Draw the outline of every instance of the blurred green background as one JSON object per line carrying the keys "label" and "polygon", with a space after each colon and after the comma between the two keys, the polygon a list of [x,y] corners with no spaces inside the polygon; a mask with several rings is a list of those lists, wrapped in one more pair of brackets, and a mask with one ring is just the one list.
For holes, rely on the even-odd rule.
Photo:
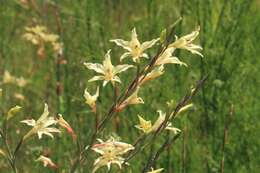
{"label": "blurred green background", "polygon": [[[177,51],[175,55],[188,64],[188,68],[171,65],[166,66],[166,73],[140,90],[140,95],[145,101],[144,105],[131,106],[119,115],[119,126],[115,127],[114,118],[100,137],[105,138],[111,135],[118,135],[124,142],[132,143],[141,133],[133,126],[138,123],[137,114],[141,114],[147,119],[155,120],[157,116],[156,110],[161,109],[167,112],[166,102],[172,100],[176,103],[190,90],[191,85],[204,76],[209,75],[206,83],[193,100],[194,108],[177,118],[173,125],[182,130],[182,134],[172,146],[163,153],[157,163],[156,167],[164,167],[166,173],[214,173],[221,172],[221,159],[225,156],[224,173],[258,173],[260,169],[260,136],[259,132],[260,120],[260,51],[259,43],[260,37],[260,0],[254,0],[82,0],[0,0],[0,74],[3,75],[5,70],[16,76],[22,76],[31,81],[26,87],[20,88],[14,85],[1,84],[3,95],[1,102],[1,110],[2,114],[15,105],[23,106],[23,111],[13,119],[9,127],[9,140],[13,148],[21,136],[30,129],[18,122],[26,118],[38,118],[42,112],[44,103],[48,103],[52,114],[61,113],[74,129],[78,136],[81,148],[88,143],[94,127],[94,117],[89,108],[84,102],[83,93],[86,86],[93,94],[98,83],[90,83],[86,82],[95,74],[83,66],[83,61],[101,63],[107,50],[112,49],[112,63],[118,64],[122,49],[109,42],[110,39],[118,38],[129,39],[132,28],[136,27],[140,40],[145,41],[159,36],[161,31],[173,23],[181,16],[183,20],[176,28],[176,35],[180,36],[191,32],[200,26],[201,31],[197,41],[203,48],[204,59],[184,51]],[[23,173],[46,172],[60,172],[67,173],[73,160],[77,155],[77,145],[68,134],[64,133],[59,137],[53,140],[45,137],[41,140],[34,138],[24,145],[18,156],[18,167]],[[36,47],[21,37],[25,31],[25,26],[44,25],[52,32],[59,35],[64,45],[64,64],[57,65],[56,61],[51,52],[47,50],[45,60],[39,58]],[[105,116],[106,110],[111,106],[113,97],[112,87],[109,85],[101,90],[101,96],[99,101],[101,116]],[[135,173],[140,172],[148,157],[151,148],[147,148],[134,159],[130,161],[131,168],[125,171]],[[61,167],[56,171],[46,168],[34,161],[41,153],[48,153],[53,160]],[[124,83],[119,87],[123,90],[132,79],[136,71],[130,70],[119,75]],[[5,159],[0,158],[0,172],[6,173],[11,172]],[[78,172],[87,173],[92,169],[92,162],[81,166]],[[57,78],[61,79],[62,94],[58,97],[56,91]],[[161,136],[159,140],[150,147],[158,148],[166,136]],[[223,151],[223,138],[226,126],[227,136],[225,147]],[[156,52],[156,47],[148,51],[151,56]],[[22,94],[25,99],[17,98],[17,94]],[[230,122],[230,112],[234,113]],[[125,60],[129,65],[131,60]],[[99,171],[107,172],[105,168]],[[89,157],[93,160],[96,156]],[[112,172],[116,170],[113,166]]]}

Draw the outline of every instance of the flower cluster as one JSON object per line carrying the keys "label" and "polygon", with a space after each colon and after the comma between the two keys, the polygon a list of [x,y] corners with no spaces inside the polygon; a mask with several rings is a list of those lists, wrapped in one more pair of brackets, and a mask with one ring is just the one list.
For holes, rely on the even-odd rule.
{"label": "flower cluster", "polygon": [[[176,40],[168,44],[161,44],[157,55],[152,58],[149,63],[143,66],[143,61],[150,58],[147,53],[148,49],[156,46],[160,38],[155,38],[149,41],[140,42],[135,28],[132,28],[131,40],[127,41],[120,39],[112,39],[110,41],[128,51],[119,56],[120,64],[112,64],[111,55],[111,50],[107,51],[101,64],[97,63],[85,62],[84,65],[87,69],[95,71],[98,75],[92,77],[87,82],[102,81],[102,86],[105,87],[110,84],[113,87],[115,95],[113,103],[107,114],[103,115],[102,111],[97,110],[102,101],[99,97],[102,95],[102,87],[95,85],[96,91],[94,94],[89,92],[89,87],[85,88],[83,96],[85,104],[89,107],[96,117],[96,128],[90,143],[83,151],[79,153],[79,157],[72,166],[74,168],[84,160],[82,158],[88,155],[87,151],[94,151],[98,156],[95,160],[93,166],[92,173],[94,173],[101,168],[106,166],[109,172],[112,165],[116,165],[121,169],[126,165],[130,165],[126,162],[132,158],[137,151],[141,150],[139,141],[145,141],[146,136],[153,134],[155,139],[156,135],[164,132],[170,130],[169,137],[175,137],[181,130],[172,126],[172,120],[178,115],[193,106],[187,103],[172,113],[165,112],[161,110],[157,111],[159,115],[155,121],[147,120],[138,114],[139,124],[134,126],[143,133],[133,144],[122,142],[112,137],[104,141],[98,138],[101,133],[101,130],[114,115],[118,115],[127,108],[133,105],[139,105],[144,104],[144,100],[140,95],[140,90],[144,88],[145,84],[161,76],[165,73],[165,68],[169,65],[178,65],[187,67],[187,64],[174,55],[176,49],[185,49],[192,53],[204,57],[199,51],[203,48],[193,43],[199,33],[199,28],[191,33],[181,37],[175,36]],[[0,155],[6,157],[14,169],[16,169],[13,159],[22,144],[36,134],[40,140],[45,135],[54,138],[54,134],[60,134],[63,128],[72,136],[73,140],[77,140],[77,136],[70,124],[65,120],[61,114],[54,116],[50,116],[48,105],[45,103],[43,112],[38,120],[32,119],[23,120],[20,122],[32,127],[23,137],[13,153],[10,151],[7,140],[5,149],[0,149]],[[45,58],[45,52],[46,44],[50,44],[53,50],[57,55],[62,53],[62,43],[59,42],[59,36],[48,32],[46,27],[43,26],[25,27],[26,32],[23,37],[38,47],[38,54],[41,58]],[[29,81],[21,77],[16,77],[5,71],[3,77],[2,84],[15,84],[21,87],[25,87]],[[125,72],[130,69],[136,69],[136,74],[134,74],[134,79],[123,92],[119,90],[124,87],[118,87],[124,82],[119,77],[120,73]],[[35,161],[42,162],[43,166],[58,170],[58,165],[51,160],[48,154],[42,154]],[[17,105],[11,108],[7,113],[3,125],[6,129],[6,123],[20,111],[21,107]],[[147,163],[145,173],[159,173],[163,171],[163,168],[155,169],[151,168],[155,165],[148,165]],[[132,58],[132,64],[121,64],[123,60],[128,57]],[[6,138],[6,134],[0,128],[0,137]],[[79,139],[77,141],[78,146],[81,146]],[[0,87],[0,98],[2,95],[2,90]],[[99,116],[103,119],[99,123]],[[97,139],[98,143],[94,143]],[[167,104],[172,104],[172,101]]]}
{"label": "flower cluster", "polygon": [[45,48],[46,44],[50,43],[54,52],[58,54],[60,54],[62,53],[63,45],[60,41],[59,43],[59,36],[55,34],[48,33],[48,31],[46,27],[45,26],[41,26],[37,25],[33,27],[27,27],[25,28],[26,32],[23,36],[23,38],[31,42],[32,44],[37,46],[38,48],[37,54],[43,59],[45,58]]}
{"label": "flower cluster", "polygon": [[12,75],[11,75],[9,71],[5,70],[3,77],[3,83],[6,84],[14,84],[20,87],[24,87],[30,82],[27,80],[23,77],[16,77]]}
{"label": "flower cluster", "polygon": [[[176,49],[185,49],[194,54],[202,56],[202,55],[199,51],[201,47],[192,43],[199,34],[199,29],[189,34],[178,38],[176,35],[176,40],[162,49],[164,50],[156,56],[151,62],[153,64],[148,64],[141,73],[137,72],[137,76],[133,84],[127,90],[121,100],[117,101],[113,110],[112,111],[119,113],[127,107],[131,105],[140,104],[144,104],[144,100],[140,97],[138,95],[140,88],[142,88],[144,84],[157,78],[164,74],[166,64],[174,64],[187,67],[187,64],[183,62],[177,57],[173,55]],[[126,41],[122,39],[111,39],[110,41],[128,51],[119,56],[120,62],[127,57],[131,57],[135,65],[124,64],[116,65],[112,65],[111,61],[110,50],[108,50],[102,64],[86,62],[84,64],[87,69],[93,70],[100,75],[95,76],[88,80],[90,82],[101,80],[103,81],[103,87],[105,87],[109,81],[116,90],[116,83],[120,84],[122,82],[118,75],[120,73],[136,66],[139,70],[141,63],[141,58],[149,58],[148,54],[145,51],[155,45],[160,39],[156,38],[146,42],[140,43],[135,27],[132,31],[132,36],[130,41]],[[100,167],[107,166],[109,171],[112,164],[117,164],[121,168],[123,163],[125,163],[125,159],[122,155],[135,148],[130,144],[116,141],[113,137],[106,141],[104,141],[99,139],[100,144],[95,144],[90,148],[101,155],[94,163],[94,167],[93,172],[96,172]],[[134,127],[142,131],[146,135],[163,129],[172,131],[174,135],[178,134],[181,131],[177,128],[173,127],[170,121],[172,118],[172,114],[168,115],[159,109],[159,115],[157,119],[153,124],[151,120],[146,120],[138,114],[139,124]],[[99,87],[97,87],[96,93],[92,96],[86,87],[84,94],[85,102],[91,108],[92,112],[96,113],[97,105],[97,100],[100,94],[99,91]],[[163,168],[155,170],[151,168],[150,173],[158,173],[163,171]],[[189,106],[181,108],[180,112],[189,107]]]}

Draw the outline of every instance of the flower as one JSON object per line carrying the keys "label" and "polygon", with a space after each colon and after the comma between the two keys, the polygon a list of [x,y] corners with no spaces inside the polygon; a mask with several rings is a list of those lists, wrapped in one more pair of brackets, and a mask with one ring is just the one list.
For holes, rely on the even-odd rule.
{"label": "flower", "polygon": [[24,101],[25,100],[25,96],[19,93],[14,93],[13,97],[14,95],[14,99],[15,98],[21,101]]}
{"label": "flower", "polygon": [[13,107],[8,111],[7,116],[7,120],[8,120],[12,118],[14,116],[19,112],[21,112],[19,111],[23,108],[22,107],[17,105]]}
{"label": "flower", "polygon": [[20,77],[18,78],[10,74],[10,72],[6,70],[4,73],[3,79],[3,83],[8,84],[15,84],[20,87],[23,87],[27,85],[28,83],[29,82],[25,79],[23,78],[25,77]]}
{"label": "flower", "polygon": [[36,133],[38,134],[38,138],[41,139],[43,134],[50,136],[52,139],[53,137],[54,136],[50,133],[60,133],[60,130],[56,129],[58,128],[48,127],[50,126],[57,123],[57,121],[53,118],[55,117],[48,117],[49,113],[48,109],[48,105],[46,104],[45,103],[44,111],[40,118],[36,121],[33,119],[29,120],[25,120],[21,121],[21,122],[33,127],[24,137],[23,139],[25,140],[26,139],[32,135],[36,134]]}
{"label": "flower", "polygon": [[122,157],[121,156],[129,151],[134,149],[134,147],[130,144],[129,144],[122,142],[117,141],[113,138],[111,137],[110,139],[104,142],[103,140],[99,139],[97,140],[101,143],[93,145],[92,150],[100,154],[101,156],[95,160],[94,164],[94,168],[92,172],[93,173],[97,171],[100,167],[107,166],[108,168],[108,170],[110,170],[111,164],[117,164],[121,169],[121,165],[124,163],[125,159]]}
{"label": "flower", "polygon": [[96,93],[94,95],[90,95],[90,92],[89,94],[87,87],[84,92],[85,103],[89,105],[94,113],[95,111],[96,113],[96,103],[97,99],[99,96],[99,87],[97,87]]}
{"label": "flower", "polygon": [[50,158],[49,158],[42,155],[41,156],[40,155],[38,159],[36,159],[37,163],[38,161],[42,162],[44,167],[48,167],[47,166],[54,169],[57,169],[59,167],[54,163],[53,162]]}
{"label": "flower", "polygon": [[84,64],[88,69],[96,71],[98,73],[103,74],[101,75],[95,76],[88,81],[91,82],[99,80],[104,80],[103,85],[104,87],[110,80],[114,86],[114,82],[118,82],[121,83],[120,77],[116,76],[117,74],[127,70],[127,69],[135,66],[131,65],[128,65],[128,64],[113,66],[111,62],[110,53],[111,49],[110,51],[109,49],[105,56],[105,61],[104,59],[103,64],[93,63],[84,63]]}
{"label": "flower", "polygon": [[116,43],[115,44],[122,47],[128,51],[129,52],[124,53],[120,58],[120,62],[121,61],[125,58],[129,56],[132,56],[134,62],[139,62],[139,58],[143,57],[148,58],[149,58],[147,54],[143,52],[147,49],[152,47],[159,39],[159,38],[144,42],[141,44],[138,39],[138,38],[135,27],[132,31],[132,36],[130,41],[125,41],[121,39],[114,39],[109,41]]}
{"label": "flower", "polygon": [[75,140],[77,137],[74,131],[67,121],[65,120],[64,119],[62,115],[60,114],[59,113],[59,117],[57,121],[58,124],[66,129],[69,134],[71,134],[72,138]]}
{"label": "flower", "polygon": [[172,123],[168,123],[165,129],[168,130],[172,131],[175,135],[181,132],[181,130],[177,128],[172,126]]}
{"label": "flower", "polygon": [[16,79],[15,77],[11,75],[9,71],[5,70],[3,77],[3,83],[7,84],[14,83],[15,83]]}
{"label": "flower", "polygon": [[138,128],[138,129],[143,131],[143,132],[148,134],[150,132],[152,125],[151,121],[147,121],[140,116],[138,114],[139,121],[139,125],[134,126],[137,128]]}
{"label": "flower", "polygon": [[198,29],[189,34],[184,36],[180,38],[179,39],[176,35],[175,38],[176,36],[176,41],[168,46],[170,47],[182,49],[185,49],[189,51],[193,54],[196,54],[202,57],[204,56],[198,51],[203,49],[202,48],[202,47],[198,45],[196,45],[192,43],[196,38],[199,34],[200,27],[199,29],[198,27]]}
{"label": "flower", "polygon": [[139,86],[140,86],[146,82],[154,79],[160,76],[164,73],[164,66],[162,65],[157,67],[156,67],[144,77],[142,75],[139,79]]}
{"label": "flower", "polygon": [[27,85],[28,81],[22,77],[18,78],[16,78],[16,84],[20,87],[25,87]]}
{"label": "flower", "polygon": [[168,48],[162,53],[163,54],[159,56],[155,63],[155,65],[162,65],[171,63],[172,64],[177,64],[187,66],[184,62],[180,61],[177,57],[172,56],[173,52],[174,52],[175,48],[174,48],[170,47],[172,48]]}
{"label": "flower", "polygon": [[37,54],[42,58],[45,58],[45,43],[49,43],[52,45],[52,49],[53,49],[55,53],[60,54],[62,53],[63,45],[63,44],[59,42],[59,36],[55,34],[48,33],[47,29],[45,26],[41,26],[37,25],[33,27],[25,27],[26,32],[23,36],[23,38],[29,41],[33,44],[39,47],[38,48]]}
{"label": "flower", "polygon": [[[139,119],[139,123],[141,124],[134,126],[137,128],[140,130],[141,130],[145,133],[148,134],[152,132],[156,132],[161,126],[163,122],[164,122],[166,117],[166,113],[164,113],[160,110],[158,110],[159,116],[153,125],[152,126],[151,121],[148,121],[139,116],[138,115]],[[172,131],[175,135],[176,134],[180,132],[180,130],[174,127],[173,128],[171,123],[167,123],[166,128],[164,129]]]}
{"label": "flower", "polygon": [[152,170],[146,173],[159,173],[163,171],[165,169],[162,168],[154,170],[153,168],[150,169]]}
{"label": "flower", "polygon": [[133,95],[131,95],[120,104],[120,105],[115,109],[119,112],[128,105],[135,104],[144,104],[144,102],[142,98],[140,97],[138,97],[139,87],[137,87],[137,89],[131,94]]}

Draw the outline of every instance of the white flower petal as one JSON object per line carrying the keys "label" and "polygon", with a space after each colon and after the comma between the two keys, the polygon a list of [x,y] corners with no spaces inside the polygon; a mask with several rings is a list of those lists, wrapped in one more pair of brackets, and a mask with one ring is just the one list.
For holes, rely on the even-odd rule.
{"label": "white flower petal", "polygon": [[118,65],[115,67],[114,68],[113,74],[115,75],[124,71],[125,71],[130,68],[135,67],[132,65],[125,64],[123,65]]}
{"label": "white flower petal", "polygon": [[117,76],[113,76],[115,77],[111,80],[119,83],[121,83],[121,81],[119,77]]}
{"label": "white flower petal", "polygon": [[127,41],[120,39],[112,39],[114,40],[110,40],[110,41],[115,43],[116,45],[120,46],[129,51],[131,51],[131,49],[129,45],[129,41]]}
{"label": "white flower petal", "polygon": [[154,39],[150,41],[143,42],[141,46],[141,48],[143,51],[147,49],[152,47],[156,42],[160,40],[159,38],[155,39]]}
{"label": "white flower petal", "polygon": [[104,80],[104,76],[94,76],[94,77],[88,80],[88,82],[91,82],[99,80]]}
{"label": "white flower petal", "polygon": [[133,40],[137,39],[138,35],[137,37],[136,29],[134,27],[132,30],[132,35],[131,36],[132,40]]}
{"label": "white flower petal", "polygon": [[149,59],[149,58],[148,54],[144,53],[140,56],[143,57],[147,59]]}
{"label": "white flower petal", "polygon": [[124,54],[120,56],[120,61],[121,61],[127,57],[131,56],[131,53],[129,52],[128,52],[124,53]]}
{"label": "white flower petal", "polygon": [[32,120],[24,120],[19,122],[24,123],[30,126],[35,126],[36,122],[34,119],[30,119]]}
{"label": "white flower petal", "polygon": [[94,63],[84,63],[84,64],[86,67],[87,68],[91,70],[93,70],[97,72],[98,73],[104,74],[103,67],[103,65],[102,64]]}
{"label": "white flower petal", "polygon": [[38,122],[44,121],[48,116],[49,115],[48,106],[45,102],[44,106],[44,110],[41,116],[37,121]]}

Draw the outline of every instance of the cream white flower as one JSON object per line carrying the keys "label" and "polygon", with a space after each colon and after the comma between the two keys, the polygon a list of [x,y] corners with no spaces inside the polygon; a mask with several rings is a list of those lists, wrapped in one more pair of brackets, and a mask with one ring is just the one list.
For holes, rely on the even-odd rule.
{"label": "cream white flower", "polygon": [[46,27],[45,26],[41,26],[37,25],[33,27],[25,27],[26,32],[23,36],[26,40],[30,41],[34,44],[37,45],[42,43],[40,42],[48,42],[53,43],[58,41],[59,37],[58,35],[54,34],[49,34]]}
{"label": "cream white flower", "polygon": [[159,56],[155,63],[155,65],[162,65],[171,63],[172,64],[177,64],[187,66],[184,62],[180,61],[177,57],[172,56],[173,52],[174,52],[175,48],[171,47],[172,48],[168,48],[162,53],[163,54]]}
{"label": "cream white flower", "polygon": [[111,49],[110,51],[109,49],[105,56],[105,61],[104,59],[103,64],[93,63],[84,63],[84,64],[88,69],[96,71],[96,72],[101,74],[102,75],[95,76],[88,81],[91,82],[99,80],[104,80],[103,85],[104,87],[110,80],[114,86],[115,81],[116,82],[122,83],[119,77],[116,75],[132,67],[135,67],[132,65],[128,65],[128,64],[113,66],[111,62],[110,53]]}
{"label": "cream white flower", "polygon": [[117,141],[113,138],[111,137],[110,139],[104,142],[103,140],[99,139],[97,140],[101,143],[97,144],[93,145],[93,146],[91,149],[100,154],[101,156],[95,160],[94,164],[94,168],[92,172],[93,173],[97,171],[100,167],[107,166],[108,168],[108,170],[110,170],[111,164],[116,164],[121,168],[122,163],[126,160],[122,157],[121,156],[129,151],[134,149],[134,147],[130,144],[129,144],[122,142]]}
{"label": "cream white flower", "polygon": [[139,115],[138,114],[139,121],[139,125],[134,126],[137,128],[138,128],[138,129],[143,131],[143,132],[148,134],[151,130],[152,126],[152,125],[151,121],[148,121],[143,118]]}
{"label": "cream white flower", "polygon": [[13,97],[14,95],[14,99],[15,98],[21,101],[24,101],[25,100],[25,96],[19,93],[14,93]]}
{"label": "cream white flower", "polygon": [[96,93],[94,95],[90,95],[90,92],[89,94],[87,87],[84,92],[85,103],[89,105],[94,113],[95,111],[96,113],[96,103],[97,99],[99,96],[99,87],[97,87]]}
{"label": "cream white flower", "polygon": [[[138,115],[140,124],[135,126],[137,128],[140,130],[141,130],[145,133],[148,134],[152,132],[156,132],[160,127],[165,120],[166,116],[166,113],[165,113],[160,110],[158,110],[159,116],[153,125],[152,126],[151,121],[148,121],[139,116]],[[180,130],[174,127],[173,128],[171,123],[167,123],[167,125],[165,129],[168,130],[172,131],[175,135],[176,134],[180,132]]]}
{"label": "cream white flower", "polygon": [[196,54],[202,57],[204,56],[198,51],[203,49],[202,48],[202,47],[198,45],[196,45],[192,43],[196,38],[199,34],[199,32],[200,28],[196,29],[198,30],[192,32],[192,33],[189,34],[179,38],[176,35],[175,38],[176,36],[176,41],[168,46],[170,47],[182,49],[185,49],[189,51],[193,54]]}
{"label": "cream white flower", "polygon": [[162,65],[160,66],[158,66],[156,67],[143,78],[143,77],[142,75],[139,79],[139,86],[143,85],[145,82],[152,80],[160,76],[164,73],[164,66]]}
{"label": "cream white flower", "polygon": [[25,27],[26,32],[23,36],[23,38],[35,45],[38,46],[38,50],[37,53],[41,58],[45,58],[45,45],[46,43],[50,43],[55,53],[60,54],[62,53],[63,45],[63,44],[59,42],[59,37],[58,35],[49,33],[46,27],[45,26],[41,26],[37,25],[33,27]]}
{"label": "cream white flower", "polygon": [[57,123],[57,122],[54,117],[49,117],[48,105],[46,104],[45,103],[44,111],[40,118],[36,121],[33,119],[29,120],[25,120],[21,121],[21,122],[33,127],[24,137],[24,140],[33,135],[37,133],[38,134],[38,138],[41,139],[43,134],[50,136],[52,139],[53,137],[52,133],[60,133],[60,130],[56,129],[58,128],[48,127],[55,124]]}
{"label": "cream white flower", "polygon": [[18,77],[20,78],[16,78],[16,84],[20,87],[25,87],[28,83],[28,81],[22,77]]}
{"label": "cream white flower", "polygon": [[109,41],[116,43],[119,47],[120,46],[127,50],[129,52],[124,53],[120,58],[120,62],[121,61],[125,58],[129,56],[132,56],[134,62],[138,62],[141,57],[148,58],[149,58],[147,54],[143,52],[147,49],[152,47],[159,39],[159,38],[144,42],[141,44],[139,40],[137,35],[135,27],[134,29],[133,27],[131,39],[130,41],[126,41],[121,39],[114,39]]}
{"label": "cream white flower", "polygon": [[3,83],[7,84],[14,83],[15,83],[16,79],[15,77],[11,75],[9,71],[5,70],[3,77]]}
{"label": "cream white flower", "polygon": [[74,139],[74,141],[77,137],[74,131],[70,125],[63,117],[60,113],[59,115],[59,119],[58,117],[57,122],[62,128],[63,126],[72,137]]}
{"label": "cream white flower", "polygon": [[18,78],[10,74],[10,72],[6,70],[4,73],[3,79],[3,83],[8,84],[15,84],[20,87],[25,87],[28,83],[28,79],[27,81],[24,77],[20,77]]}
{"label": "cream white flower", "polygon": [[162,168],[154,170],[153,168],[150,169],[152,170],[146,173],[159,173],[163,171],[165,169]]}
{"label": "cream white flower", "polygon": [[48,167],[47,166],[51,168],[57,169],[58,167],[51,159],[42,155],[41,156],[40,155],[38,159],[35,160],[38,162],[42,162],[44,167]]}
{"label": "cream white flower", "polygon": [[123,110],[123,107],[124,109],[127,105],[136,104],[144,104],[144,102],[142,98],[140,97],[138,97],[138,93],[140,88],[138,86],[135,91],[126,99],[117,107],[117,111],[119,111]]}

